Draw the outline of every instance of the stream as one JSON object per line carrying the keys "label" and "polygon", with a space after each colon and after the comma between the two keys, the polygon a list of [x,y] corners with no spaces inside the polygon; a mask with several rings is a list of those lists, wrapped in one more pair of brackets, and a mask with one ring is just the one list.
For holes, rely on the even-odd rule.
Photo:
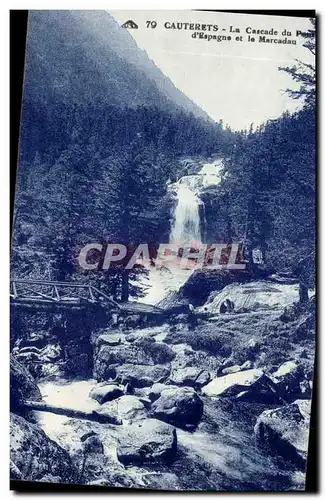
{"label": "stream", "polygon": [[[296,489],[303,486],[303,478],[300,473],[286,468],[268,455],[256,444],[252,429],[256,416],[266,408],[262,405],[253,405],[249,403],[231,403],[212,398],[203,398],[205,410],[202,420],[195,432],[188,432],[177,428],[179,453],[174,463],[168,466],[159,466],[159,473],[174,475],[173,484],[178,489],[193,489],[204,490],[249,490],[256,485],[257,477],[260,488],[266,490],[287,490],[294,484]],[[80,451],[80,437],[89,430],[95,430],[100,436],[104,445],[105,455],[113,461],[115,467],[123,472],[124,468],[117,460],[115,448],[119,430],[118,426],[99,424],[43,412],[39,412],[39,424],[47,435],[63,447],[73,456]],[[97,408],[99,404],[89,397],[89,392],[96,384],[96,380],[70,380],[44,381],[39,384],[44,401],[51,404],[60,404],[72,409],[79,409],[87,411]],[[154,470],[149,467],[133,467],[127,471],[139,486],[144,486],[142,479]],[[161,488],[167,488],[162,483]]]}

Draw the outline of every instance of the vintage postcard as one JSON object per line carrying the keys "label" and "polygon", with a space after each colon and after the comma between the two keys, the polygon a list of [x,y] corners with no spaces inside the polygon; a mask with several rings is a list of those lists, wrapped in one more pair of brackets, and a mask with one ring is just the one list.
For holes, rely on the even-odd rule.
{"label": "vintage postcard", "polygon": [[11,480],[170,491],[292,491],[305,489],[314,365],[316,309],[315,286],[315,86],[316,18],[200,11],[170,11],[30,10],[28,22],[11,259],[11,467]]}

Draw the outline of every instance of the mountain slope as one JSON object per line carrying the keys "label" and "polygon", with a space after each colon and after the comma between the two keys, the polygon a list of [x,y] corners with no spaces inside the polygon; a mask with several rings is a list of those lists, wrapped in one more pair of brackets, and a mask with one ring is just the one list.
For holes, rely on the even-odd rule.
{"label": "mountain slope", "polygon": [[101,101],[105,103],[123,107],[154,106],[160,109],[182,109],[195,115],[208,118],[204,112],[172,84],[146,55],[145,51],[140,50],[128,32],[119,26],[106,11],[30,11],[25,70],[25,95],[29,100],[46,102],[54,100],[65,103]]}

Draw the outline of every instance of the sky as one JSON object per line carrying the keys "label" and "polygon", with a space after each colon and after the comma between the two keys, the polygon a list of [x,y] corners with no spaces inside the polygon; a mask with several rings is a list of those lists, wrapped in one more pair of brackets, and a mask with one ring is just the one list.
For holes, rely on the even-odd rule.
{"label": "sky", "polygon": [[[108,11],[120,25],[131,18],[139,27],[128,31],[140,48],[145,50],[150,58],[176,86],[212,117],[216,121],[221,120],[235,130],[247,129],[252,122],[255,127],[269,119],[277,119],[285,110],[294,111],[300,104],[287,96],[283,91],[294,86],[290,75],[278,70],[278,66],[291,66],[296,58],[311,63],[311,54],[302,45],[304,40],[296,37],[296,30],[304,31],[310,27],[309,19],[287,17],[191,11]],[[204,33],[231,36],[233,40],[220,42],[191,38],[194,31],[169,29],[163,27],[166,22],[213,24],[218,25],[218,31]],[[297,45],[254,43],[247,40],[246,28],[269,30],[273,28],[280,34],[271,38],[284,38],[282,34],[283,30],[291,31],[292,36],[287,38],[296,41]],[[150,20],[157,23],[156,28],[146,27]],[[230,32],[230,26],[240,29],[240,33]],[[242,41],[235,41],[235,36],[242,36]]]}

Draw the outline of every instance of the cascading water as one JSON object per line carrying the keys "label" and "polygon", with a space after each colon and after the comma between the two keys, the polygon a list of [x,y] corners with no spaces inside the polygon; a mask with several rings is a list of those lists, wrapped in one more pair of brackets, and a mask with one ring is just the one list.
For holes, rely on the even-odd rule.
{"label": "cascading water", "polygon": [[[175,209],[170,237],[170,243],[180,247],[190,246],[193,247],[202,243],[201,224],[201,217],[204,216],[204,206],[199,196],[200,192],[204,189],[212,185],[218,185],[221,179],[222,160],[218,159],[210,163],[205,163],[197,174],[189,175],[185,175],[176,182],[169,185],[170,192],[174,193],[177,203]],[[148,282],[143,282],[147,290],[145,297],[139,301],[149,304],[156,304],[171,292],[177,291],[185,282],[194,270],[181,268],[177,263],[171,263],[161,268],[151,268]]]}
{"label": "cascading water", "polygon": [[201,243],[200,216],[200,200],[194,191],[186,184],[180,183],[177,190],[177,205],[175,210],[174,221],[170,237],[170,242],[179,244],[181,246],[193,242]]}
{"label": "cascading water", "polygon": [[204,206],[199,197],[199,193],[206,187],[219,184],[221,179],[221,172],[223,165],[222,160],[215,160],[214,162],[204,164],[201,168],[199,173],[185,176],[180,179],[174,184],[169,187],[174,190],[177,198],[177,203],[174,215],[174,221],[171,232],[170,239],[170,243],[176,243],[182,245],[188,243],[196,242],[200,244],[202,241],[200,217],[200,206],[202,206],[202,212],[204,212]]}

